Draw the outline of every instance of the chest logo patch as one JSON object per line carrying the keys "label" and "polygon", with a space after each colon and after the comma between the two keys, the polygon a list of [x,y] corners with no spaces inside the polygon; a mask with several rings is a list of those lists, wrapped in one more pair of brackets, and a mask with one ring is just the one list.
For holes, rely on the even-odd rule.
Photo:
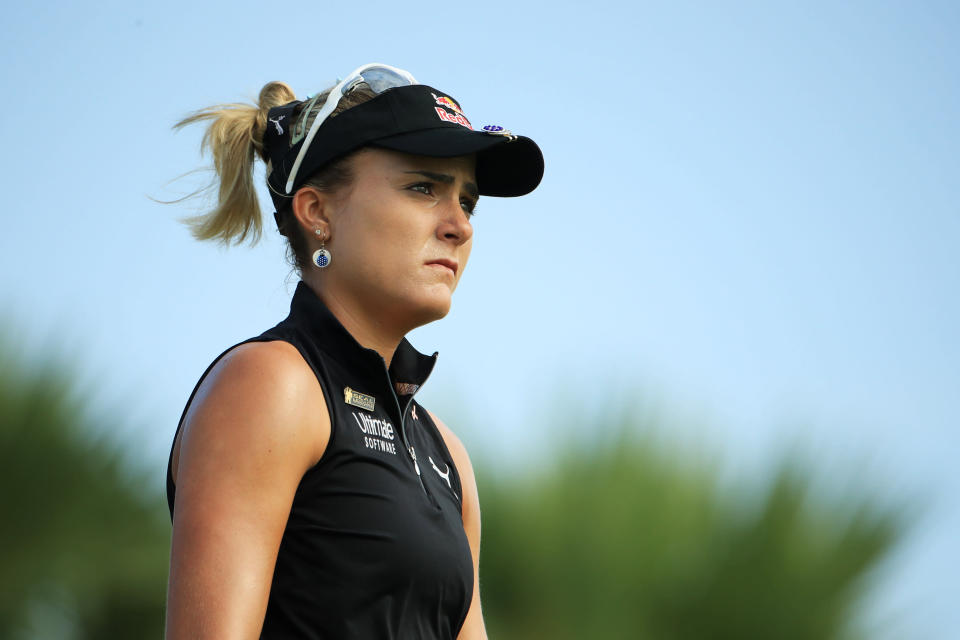
{"label": "chest logo patch", "polygon": [[374,411],[375,399],[373,396],[367,395],[356,391],[349,387],[344,387],[344,399],[345,403],[354,406],[370,411]]}
{"label": "chest logo patch", "polygon": [[396,433],[392,424],[388,421],[358,413],[354,411],[352,415],[360,431],[364,434],[363,441],[365,447],[377,451],[397,455],[395,440]]}

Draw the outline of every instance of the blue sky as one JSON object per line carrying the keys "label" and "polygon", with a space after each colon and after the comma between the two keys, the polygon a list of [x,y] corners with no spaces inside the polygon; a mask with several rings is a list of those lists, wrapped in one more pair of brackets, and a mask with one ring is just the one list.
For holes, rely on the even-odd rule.
{"label": "blue sky", "polygon": [[8,148],[0,160],[5,199],[0,311],[25,345],[58,344],[84,364],[99,402],[111,406],[148,463],[161,468],[181,409],[199,374],[219,351],[272,325],[285,315],[294,283],[275,232],[254,248],[223,249],[195,242],[175,219],[194,210],[150,201],[182,195],[198,180],[168,181],[205,163],[198,155],[200,129],[171,132],[171,125],[189,111],[215,103],[250,100],[268,80],[284,80],[305,97],[366,61],[393,63],[457,98],[474,124],[499,124],[537,139],[547,159],[542,187],[524,199],[480,201],[473,254],[448,319],[414,332],[413,344],[442,356],[422,399],[459,429],[474,455],[505,466],[541,459],[552,440],[553,399],[560,390],[575,410],[633,396],[666,412],[677,440],[708,444],[745,476],[795,446],[809,452],[832,483],[930,504],[888,575],[874,609],[890,637],[948,638],[960,624],[951,596],[959,592],[960,478],[954,462],[960,449],[960,302],[960,159],[960,7],[948,2],[818,2],[522,3],[385,3],[279,6],[249,3],[54,3],[8,6],[0,32],[4,94],[0,132]]}

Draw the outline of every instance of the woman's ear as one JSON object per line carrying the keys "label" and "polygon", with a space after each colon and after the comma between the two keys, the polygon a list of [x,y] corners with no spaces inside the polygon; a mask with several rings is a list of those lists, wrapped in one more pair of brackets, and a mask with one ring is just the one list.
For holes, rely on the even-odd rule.
{"label": "woman's ear", "polygon": [[303,186],[294,195],[292,203],[292,211],[300,226],[306,230],[311,237],[316,229],[321,229],[328,238],[330,234],[328,210],[331,203],[329,194],[309,186]]}

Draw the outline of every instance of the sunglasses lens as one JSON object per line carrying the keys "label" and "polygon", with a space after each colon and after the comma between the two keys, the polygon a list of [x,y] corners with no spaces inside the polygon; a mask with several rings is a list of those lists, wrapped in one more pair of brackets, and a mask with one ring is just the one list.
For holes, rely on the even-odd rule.
{"label": "sunglasses lens", "polygon": [[381,67],[373,67],[362,72],[362,78],[374,93],[378,94],[391,88],[410,85],[411,81],[402,75],[392,70]]}

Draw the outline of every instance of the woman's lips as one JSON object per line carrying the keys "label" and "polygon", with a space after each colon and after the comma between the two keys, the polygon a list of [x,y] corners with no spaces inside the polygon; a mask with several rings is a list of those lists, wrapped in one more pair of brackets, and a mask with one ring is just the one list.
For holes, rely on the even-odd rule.
{"label": "woman's lips", "polygon": [[458,266],[456,262],[451,260],[445,259],[438,259],[436,260],[432,260],[426,263],[429,266],[436,266],[448,269],[452,272],[455,277],[458,269]]}

